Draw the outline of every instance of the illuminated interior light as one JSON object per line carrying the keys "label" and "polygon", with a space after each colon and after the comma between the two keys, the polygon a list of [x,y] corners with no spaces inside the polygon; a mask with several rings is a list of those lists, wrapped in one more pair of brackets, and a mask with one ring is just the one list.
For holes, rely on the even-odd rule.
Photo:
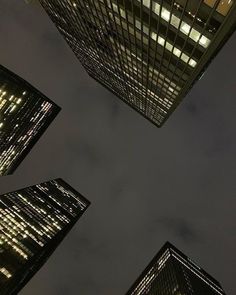
{"label": "illuminated interior light", "polygon": [[163,46],[164,46],[165,42],[165,39],[159,36],[158,39],[158,43]]}
{"label": "illuminated interior light", "polygon": [[186,24],[188,23],[183,23],[181,26],[180,30],[186,34],[188,34],[190,31],[190,27],[191,29],[190,25]]}
{"label": "illuminated interior light", "polygon": [[195,60],[191,59],[190,58],[189,64],[190,66],[194,67],[198,64],[197,63]]}
{"label": "illuminated interior light", "polygon": [[[190,31],[191,30],[189,37],[196,42],[198,42],[200,37],[200,32],[193,28],[191,29],[191,27],[187,23],[183,21],[182,20],[182,23],[180,18],[173,14],[171,15],[170,11],[166,8],[162,7],[161,16],[161,18],[168,22],[177,29],[179,28],[180,21],[181,23],[180,30],[180,31],[186,35],[188,35]],[[160,16],[160,4],[153,2],[152,7],[152,11],[159,16]],[[206,42],[199,42],[199,44],[205,48],[209,47],[210,41],[206,36],[203,36],[207,39]],[[195,15],[191,14],[191,12],[188,13],[193,17],[195,17]],[[149,8],[150,7],[150,3],[149,2],[149,6],[145,5],[146,6]],[[181,7],[177,4],[176,5],[177,7]],[[139,2],[142,0],[138,0]],[[227,0],[229,1],[231,0]]]}
{"label": "illuminated interior light", "polygon": [[143,5],[147,7],[148,8],[150,8],[150,0],[143,0]]}
{"label": "illuminated interior light", "polygon": [[12,107],[10,111],[10,113],[14,111],[16,109],[16,105],[12,106]]}
{"label": "illuminated interior light", "polygon": [[176,55],[178,58],[181,54],[181,51],[177,48],[175,47],[173,51],[174,55]]}
{"label": "illuminated interior light", "polygon": [[156,41],[157,39],[157,34],[155,32],[151,32],[151,38]]}
{"label": "illuminated interior light", "polygon": [[204,36],[201,36],[200,40],[199,41],[200,44],[205,47],[205,48],[209,46],[210,42],[210,40]]}
{"label": "illuminated interior light", "polygon": [[170,13],[167,9],[163,8],[162,7],[161,16],[162,18],[168,22],[169,22],[170,18]]}

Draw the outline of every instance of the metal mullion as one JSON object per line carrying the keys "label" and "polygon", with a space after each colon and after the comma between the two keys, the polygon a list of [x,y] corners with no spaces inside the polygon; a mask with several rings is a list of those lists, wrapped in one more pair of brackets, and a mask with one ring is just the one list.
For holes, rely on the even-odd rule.
{"label": "metal mullion", "polygon": [[[74,20],[79,22],[79,23],[82,28],[86,28],[84,30],[85,33],[91,41],[92,44],[93,40],[88,33],[88,31],[86,26],[77,16],[77,12],[75,17],[74,13],[73,12],[73,18]],[[73,10],[73,5],[71,1],[72,0],[68,0],[72,8]],[[80,32],[77,30],[78,26],[77,25],[75,31],[78,32],[79,35],[81,36]],[[83,58],[81,52],[80,54],[81,58]],[[67,19],[69,18],[67,17],[66,17]],[[80,2],[79,3],[80,5]]]}
{"label": "metal mullion", "polygon": [[[91,36],[89,33],[89,31],[85,22],[77,17],[77,13],[76,15],[76,18],[74,19],[78,20],[81,26],[81,27],[85,28],[84,32],[85,31],[88,38],[91,42],[90,41],[89,47],[90,49],[91,44],[94,44],[94,48],[97,53],[98,53],[97,49],[96,48],[96,44],[93,37],[92,39]],[[85,8],[84,10],[85,12],[86,10],[85,15],[89,21],[89,18],[91,21],[91,17]],[[73,3],[72,5],[71,0],[69,0],[71,4],[72,7],[73,5]],[[76,27],[76,32],[77,30],[77,25]],[[82,60],[81,62],[83,63]],[[93,33],[92,35],[94,35]]]}
{"label": "metal mullion", "polygon": [[[164,49],[162,53],[161,62],[159,68],[159,72],[157,76],[157,82],[159,80],[161,76],[160,76],[162,68],[163,61],[164,59],[164,55],[167,51],[166,46],[167,39],[169,31],[170,24],[171,20],[171,17],[173,12],[174,0],[172,0],[170,15],[170,18],[167,27],[165,36]],[[162,96],[163,90],[163,86],[160,89],[160,94],[157,95],[162,99],[161,94]],[[163,108],[167,111],[168,111],[168,107],[162,105],[162,109]],[[155,89],[154,93],[155,93],[158,87],[158,83],[157,83],[156,84]],[[163,74],[164,78],[160,80],[163,80],[162,86],[163,84],[164,86],[165,77]],[[161,17],[162,9],[161,7],[160,14],[160,19],[161,21]],[[173,50],[174,46],[172,49]],[[156,110],[155,113],[156,115]]]}
{"label": "metal mullion", "polygon": [[[151,77],[151,82],[153,79],[155,65],[155,63],[157,52],[157,48],[158,48],[157,46],[159,45],[158,42],[157,42],[160,29],[160,18],[158,18],[157,23],[157,31],[156,29],[157,33],[156,32],[157,36],[157,39],[155,44],[155,48],[153,62],[153,69]],[[163,2],[165,0],[160,0],[160,11],[162,10]],[[152,88],[151,86],[151,88],[150,91]],[[150,0],[152,1],[154,0]]]}
{"label": "metal mullion", "polygon": [[[140,28],[141,34],[141,59],[143,62],[143,33],[144,35],[143,28],[143,12],[142,14],[143,6],[143,0],[141,0],[140,3],[140,22],[141,30]],[[144,85],[143,76],[143,64],[144,64],[142,61],[141,66],[141,82],[142,86]],[[141,101],[145,106],[143,98],[143,93],[141,92]],[[136,25],[135,23],[135,28],[134,28],[136,31],[137,27],[136,29]],[[145,113],[146,115],[146,111],[145,109]],[[140,90],[142,91],[144,90]]]}
{"label": "metal mullion", "polygon": [[[205,24],[201,30],[200,36],[199,37],[199,41],[212,16],[215,11],[215,9],[218,5],[220,2],[220,0],[217,0],[211,10],[211,12]],[[187,63],[182,71],[181,75],[180,75],[177,83],[179,83],[179,82],[183,76],[186,71],[186,69],[190,66],[189,63],[190,60],[193,56],[193,54],[195,50],[199,43],[199,42],[200,41],[196,42],[189,57],[188,63]],[[191,32],[191,28],[189,32],[182,48],[184,48],[186,44],[189,39],[189,36]],[[204,0],[201,0],[199,3],[199,4],[196,15],[197,15],[202,4]],[[194,18],[192,22],[191,27],[192,28],[195,22],[196,18]],[[172,76],[172,78],[176,71],[176,69],[174,73]],[[174,90],[176,89],[176,86],[175,85]],[[182,53],[180,56],[181,57]],[[199,61],[198,59],[198,61],[197,64]],[[182,90],[184,87],[181,89]],[[178,61],[179,63],[179,60]],[[196,66],[197,68],[197,65]]]}
{"label": "metal mullion", "polygon": [[[126,81],[125,74],[124,75],[125,70],[123,66],[123,62],[121,62],[121,58],[117,49],[118,47],[121,53],[121,57],[122,55],[122,51],[119,40],[117,41],[116,41],[114,45],[117,51],[117,57],[119,61],[121,70],[119,68],[119,72],[121,72],[123,77],[124,85],[127,91],[127,93],[129,93],[128,91],[128,87],[131,88],[124,82]],[[118,27],[116,23],[115,16],[115,12],[114,12],[112,4],[113,3],[111,0],[111,6],[113,21],[116,28],[116,31],[118,35],[118,31],[117,27]],[[118,10],[119,12],[119,7],[117,4]],[[122,22],[121,24],[121,29],[122,27]],[[122,59],[123,61],[123,56]],[[123,31],[122,32],[123,34]],[[126,98],[127,100],[127,97]]]}
{"label": "metal mullion", "polygon": [[[92,0],[88,1],[88,4],[90,8],[91,13],[92,14],[96,24],[96,14],[98,17],[99,21],[99,25],[101,25],[101,19],[100,21],[99,16],[97,12],[97,8],[96,8],[94,0]],[[101,57],[103,64],[104,65],[105,65],[104,60],[104,53],[102,52],[100,52],[100,48],[98,51],[99,51],[99,57],[101,53],[102,58]],[[99,27],[98,29],[98,33],[102,41],[102,37]],[[93,6],[96,12],[96,13],[95,15],[92,8],[91,8]],[[100,2],[100,1],[97,2],[98,4],[101,11]],[[89,2],[91,1],[91,3]],[[92,3],[92,6],[91,5]]]}
{"label": "metal mullion", "polygon": [[[127,25],[128,37],[130,45],[130,54],[132,51],[132,44],[130,36],[131,36],[129,25],[129,21],[127,15],[128,15],[128,11],[127,13],[128,9],[126,12],[126,7],[125,0],[122,1],[122,2],[124,6],[125,14],[126,21]],[[134,65],[132,55],[130,57],[131,59],[131,63],[134,71]],[[134,97],[135,97],[135,93],[133,89],[132,88],[131,86],[131,95],[132,93]],[[132,76],[134,79],[133,73],[132,71]],[[136,98],[133,98],[134,99],[136,100]],[[132,7],[133,9],[133,6]],[[137,64],[137,61],[136,62]]]}
{"label": "metal mullion", "polygon": [[[136,33],[137,33],[136,29],[135,20],[134,5],[134,0],[131,0],[132,10],[133,27],[134,33],[135,48],[136,62],[137,70],[138,68],[138,63],[140,62],[137,57],[138,57],[138,52],[137,47],[138,49],[137,40]],[[135,94],[135,98],[134,98],[136,103],[136,107],[138,105],[137,102],[136,96]],[[142,93],[141,95],[138,91],[138,95],[142,96]],[[137,91],[136,89],[134,94],[137,93]],[[144,112],[145,114],[145,109]],[[132,49],[131,50],[132,52]],[[138,98],[139,100],[139,97]]]}
{"label": "metal mullion", "polygon": [[[149,12],[149,16],[148,33],[149,33],[148,36],[148,42],[147,59],[147,63],[146,76],[147,74],[146,81],[146,97],[148,97],[148,90],[149,74],[149,66],[150,68],[149,62],[150,46],[151,41],[150,43],[151,29],[151,25],[152,11],[153,1],[151,0],[150,3]],[[147,99],[145,99],[145,114],[147,110]]]}
{"label": "metal mullion", "polygon": [[[109,59],[111,63],[114,67],[115,68],[117,68],[117,66],[115,62],[116,61],[111,60],[113,59],[109,57]],[[102,14],[102,19],[103,17],[104,24],[106,24],[106,21],[105,21],[103,13],[101,8],[101,4],[98,0],[99,4],[99,7]],[[106,4],[104,4],[104,9],[106,9],[107,17],[109,21],[109,13],[107,13],[107,9],[105,7]],[[107,42],[108,43],[108,47],[111,48],[110,44],[111,43]],[[118,79],[116,78],[115,78],[116,80]],[[117,83],[120,84],[120,82]],[[93,1],[94,3],[94,0]]]}
{"label": "metal mullion", "polygon": [[[114,39],[114,42],[113,47],[112,45],[111,46],[109,42],[109,48],[112,48],[112,51],[114,46],[117,56],[118,62],[118,64],[116,59],[113,64],[115,69],[117,70],[117,73],[122,73],[123,78],[122,85],[120,81],[119,80],[118,84],[124,86],[122,87],[127,88],[125,84],[124,83],[124,75],[120,69],[119,66],[119,64],[122,69],[122,63],[120,61],[120,56],[117,47],[116,41]],[[104,5],[108,19],[108,24],[109,22],[110,29],[113,29],[113,27],[110,21],[110,19],[109,12],[107,8],[108,6],[107,1]],[[115,27],[116,25],[114,17],[114,12],[111,4],[112,16],[114,20],[112,21],[115,23]],[[115,78],[116,80],[117,82],[117,78]],[[112,3],[111,1],[109,2]],[[110,42],[112,43],[111,40]],[[105,1],[107,0],[103,0]]]}
{"label": "metal mullion", "polygon": [[[171,78],[168,77],[168,78],[170,81],[171,82],[166,82],[165,77],[167,77],[167,75],[171,61],[172,57],[173,57],[173,53],[176,43],[177,39],[179,36],[181,24],[184,16],[184,12],[185,12],[188,1],[186,1],[182,11],[180,21],[177,29],[177,33],[176,33],[173,45],[170,56],[168,62],[165,72],[162,73],[164,77],[162,80],[162,84],[163,86],[165,82],[166,83],[169,85],[167,89],[170,87],[172,80],[173,76],[173,74]],[[171,13],[170,18],[170,22],[173,12],[174,1],[172,1]],[[161,91],[160,95],[162,95],[163,91],[163,89],[161,89]],[[159,74],[158,76],[160,76],[160,71]],[[174,87],[173,88],[174,90]]]}
{"label": "metal mullion", "polygon": [[[133,75],[131,71],[130,70],[129,61],[127,57],[127,51],[125,43],[125,38],[123,28],[122,22],[122,18],[120,12],[120,8],[118,2],[119,1],[116,1],[118,9],[118,13],[119,17],[122,35],[124,46],[125,44],[124,48],[125,48],[124,54],[127,61],[127,63],[125,62],[126,63],[128,68],[128,72],[131,77],[133,77]],[[130,88],[128,89],[132,89],[128,83],[127,86],[128,87]],[[130,78],[129,79],[130,81]],[[128,94],[129,96],[129,93]]]}
{"label": "metal mullion", "polygon": [[[101,5],[100,1],[97,1],[102,17],[104,25],[106,24],[106,22],[104,18],[103,11],[102,13]],[[98,9],[97,11],[94,0],[91,0],[93,5],[95,8],[96,13],[99,19]],[[107,53],[106,56],[108,58],[109,62],[115,66],[115,64],[113,64],[113,62],[109,55]],[[102,58],[103,64],[103,65],[107,65],[107,63],[103,61],[105,60],[103,59]],[[108,14],[107,17],[109,18]],[[99,21],[101,22],[100,18]],[[108,47],[110,48],[109,45]]]}
{"label": "metal mullion", "polygon": [[[190,39],[189,37],[192,29],[195,23],[196,18],[194,18],[191,23],[190,29],[188,34],[187,34],[183,45],[181,49],[181,53],[176,63],[174,72],[172,72],[172,77],[171,75],[170,81],[171,82],[177,70],[178,66],[178,65],[180,62],[184,62],[185,64],[185,65],[184,69],[179,77],[177,82],[175,84],[177,85],[173,87],[174,91],[176,90],[178,85],[186,70],[190,65],[188,64],[196,47],[198,43],[199,42],[196,42],[191,54],[190,53],[188,63],[185,62],[181,60],[181,57],[184,52],[183,53],[183,48],[185,47],[187,43]],[[204,0],[200,0],[199,3],[196,14],[197,15],[202,4]],[[183,18],[181,18],[181,21],[178,30],[179,30],[178,35],[179,36],[180,31],[179,29],[182,24]],[[176,100],[176,98],[175,97],[173,104],[171,105],[173,105]],[[185,13],[186,7],[186,6],[185,6],[184,11]],[[189,0],[187,0],[186,3],[187,4]],[[184,86],[180,89],[182,90]],[[168,84],[171,85],[170,83]],[[184,14],[183,16],[185,16]],[[199,39],[200,41],[200,38]]]}

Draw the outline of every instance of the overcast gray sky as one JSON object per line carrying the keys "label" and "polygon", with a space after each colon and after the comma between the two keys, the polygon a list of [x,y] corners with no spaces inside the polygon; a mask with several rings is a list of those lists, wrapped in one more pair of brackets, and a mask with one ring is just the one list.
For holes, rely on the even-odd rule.
{"label": "overcast gray sky", "polygon": [[213,276],[221,282],[227,294],[236,294],[235,275],[236,264],[235,251],[236,237],[235,216],[236,202],[235,195],[236,189],[235,172],[236,130],[235,69],[236,35],[232,37],[210,66],[201,80],[194,87],[184,101],[161,129],[157,128],[89,77],[79,63],[44,11],[36,4],[26,5],[23,0],[0,0],[0,63],[25,79],[63,108],[61,112],[24,161],[12,176],[0,178],[0,194],[54,178],[61,177],[93,203],[48,261],[19,294],[24,295],[75,295],[123,295],[167,239],[190,257]]}

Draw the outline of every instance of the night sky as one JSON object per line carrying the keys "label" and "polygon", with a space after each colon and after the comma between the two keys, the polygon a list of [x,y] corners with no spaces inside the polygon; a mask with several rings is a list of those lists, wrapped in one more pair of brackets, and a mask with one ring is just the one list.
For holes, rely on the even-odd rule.
{"label": "night sky", "polygon": [[235,68],[236,34],[231,38],[212,63],[201,80],[197,83],[179,107],[161,129],[157,128],[88,76],[47,15],[38,4],[27,4],[22,0],[0,0],[0,60],[2,64],[25,79],[59,105],[63,109],[30,153],[13,175],[0,178],[0,194],[54,178],[61,177],[93,203],[48,261],[19,294],[26,295],[119,295],[123,295],[164,243],[168,240],[190,257],[214,277],[220,281],[227,294],[236,294],[235,274],[236,262],[235,254],[236,234],[235,218],[236,204],[235,192],[236,188],[235,172],[236,168],[236,132]]}

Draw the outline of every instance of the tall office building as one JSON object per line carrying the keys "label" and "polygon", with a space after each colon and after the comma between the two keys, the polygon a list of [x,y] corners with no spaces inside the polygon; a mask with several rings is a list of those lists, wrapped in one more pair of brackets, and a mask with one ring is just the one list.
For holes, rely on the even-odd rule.
{"label": "tall office building", "polygon": [[149,264],[132,286],[126,294],[127,295],[225,295],[225,294],[220,284],[212,277],[190,259],[171,244],[168,241],[161,249]]}
{"label": "tall office building", "polygon": [[57,105],[50,100],[24,80],[2,66],[0,64],[0,176],[13,173],[14,171],[47,128],[58,113],[60,109]]}
{"label": "tall office building", "polygon": [[87,71],[89,75],[105,86],[125,102],[156,125],[161,126],[185,96],[193,85],[195,81],[199,79],[212,59],[234,31],[236,24],[236,0],[230,0],[105,0],[38,0],[44,8],[80,61]]}
{"label": "tall office building", "polygon": [[75,223],[89,206],[89,202],[77,192],[61,179],[57,179],[29,187],[0,196],[0,295],[11,295],[16,294],[39,269],[46,261]]}

